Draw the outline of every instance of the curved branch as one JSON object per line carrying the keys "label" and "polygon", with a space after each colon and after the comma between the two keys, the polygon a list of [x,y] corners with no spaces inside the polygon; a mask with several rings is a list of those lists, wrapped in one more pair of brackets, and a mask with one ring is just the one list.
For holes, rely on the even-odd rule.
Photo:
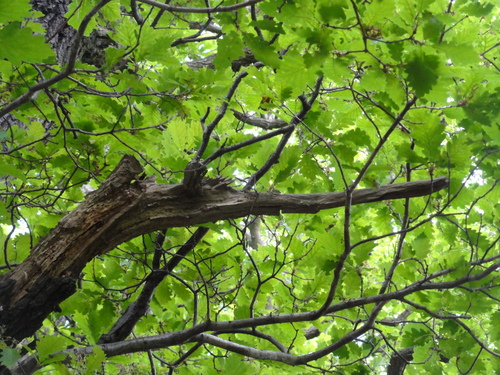
{"label": "curved branch", "polygon": [[259,3],[264,0],[248,0],[242,3],[232,5],[228,6],[219,6],[207,8],[184,7],[174,6],[152,0],[137,0],[143,3],[159,8],[165,11],[173,12],[190,13],[211,13],[230,12],[249,6]]}
{"label": "curved branch", "polygon": [[275,338],[272,336],[258,331],[254,329],[234,329],[236,330],[220,331],[213,333],[213,335],[230,334],[242,334],[249,335],[269,341],[271,343],[278,348],[281,352],[286,353],[288,352],[288,349]]}
{"label": "curved branch", "polygon": [[[209,331],[223,332],[274,324],[310,321],[314,319],[313,312],[288,313],[287,314],[262,316],[231,321],[213,322],[208,321],[182,331],[107,344],[97,345],[103,350],[107,357],[159,349],[182,344],[188,341],[207,343],[254,358],[272,360],[294,365],[300,365],[322,357],[352,341],[372,328],[373,319],[371,319],[359,329],[352,331],[337,341],[324,348],[312,353],[300,356],[294,356],[282,352],[264,351],[251,348],[218,338],[212,334],[204,334]],[[354,307],[393,300],[400,300],[406,296],[421,290],[439,290],[458,286],[445,283],[438,283],[426,282],[429,278],[420,280],[398,291],[344,301],[332,306],[326,310],[325,315]],[[20,359],[11,370],[12,374],[30,374],[40,367],[35,356],[31,355]],[[93,347],[88,347],[72,349],[54,353],[54,355],[62,354],[66,356],[77,355],[88,355],[92,353]],[[500,267],[499,261],[479,275],[484,278]],[[478,275],[470,275],[460,279],[460,285],[478,280]]]}
{"label": "curved branch", "polygon": [[223,146],[218,149],[211,155],[202,162],[207,165],[214,160],[221,156],[225,154],[259,142],[273,137],[277,135],[283,134],[288,132],[293,131],[294,127],[293,125],[289,125],[283,128],[262,135],[253,137],[245,141],[240,142],[230,146]]}

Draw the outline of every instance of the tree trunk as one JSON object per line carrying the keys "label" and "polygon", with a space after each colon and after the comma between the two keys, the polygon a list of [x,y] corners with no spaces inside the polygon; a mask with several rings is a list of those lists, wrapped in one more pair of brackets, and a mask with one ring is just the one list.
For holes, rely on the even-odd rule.
{"label": "tree trunk", "polygon": [[[134,157],[127,154],[99,189],[89,194],[84,202],[62,219],[54,229],[34,247],[27,259],[0,279],[0,325],[3,329],[2,336],[6,339],[20,340],[35,333],[41,326],[44,319],[63,301],[75,292],[77,280],[86,264],[94,258],[111,250],[122,243],[144,234],[172,227],[181,227],[243,217],[249,215],[278,215],[282,213],[315,213],[321,210],[343,206],[345,202],[345,193],[290,194],[248,192],[231,188],[225,185],[204,184],[196,196],[182,184],[172,185],[157,184],[151,181],[138,179],[143,169]],[[366,189],[354,190],[351,203],[355,204],[427,195],[447,187],[449,182],[445,177],[437,179],[389,185],[376,189]]]}
{"label": "tree trunk", "polygon": [[414,349],[415,348],[411,347],[403,349],[398,352],[391,355],[391,357],[387,372],[387,375],[403,375],[408,362],[412,362]]}

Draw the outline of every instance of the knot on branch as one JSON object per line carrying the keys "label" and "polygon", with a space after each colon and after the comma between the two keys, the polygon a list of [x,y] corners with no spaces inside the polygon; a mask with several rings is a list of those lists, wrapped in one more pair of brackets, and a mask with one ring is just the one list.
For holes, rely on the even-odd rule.
{"label": "knot on branch", "polygon": [[111,181],[115,185],[122,185],[131,181],[138,178],[138,175],[144,171],[139,161],[132,155],[126,154],[120,161],[116,168],[112,171],[108,177],[106,182]]}
{"label": "knot on branch", "polygon": [[194,195],[201,192],[202,182],[204,176],[207,171],[206,165],[197,160],[193,160],[188,163],[184,171],[184,175],[182,183],[188,195]]}

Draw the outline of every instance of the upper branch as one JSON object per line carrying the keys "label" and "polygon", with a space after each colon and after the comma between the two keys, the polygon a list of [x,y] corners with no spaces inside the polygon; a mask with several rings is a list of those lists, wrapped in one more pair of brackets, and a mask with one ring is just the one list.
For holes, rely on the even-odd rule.
{"label": "upper branch", "polygon": [[[127,236],[127,240],[152,231],[172,227],[195,225],[222,220],[239,218],[250,214],[257,215],[278,215],[282,213],[315,213],[321,210],[344,206],[346,197],[344,192],[330,193],[300,194],[259,193],[233,189],[228,187],[221,189],[213,189],[209,186],[203,186],[201,193],[193,198],[181,193],[172,193],[178,191],[177,185],[146,184],[140,201],[123,217],[123,221],[117,226],[116,231],[107,237],[107,244],[117,245],[124,242],[123,236]],[[389,185],[376,189],[359,189],[354,191],[352,195],[352,204],[356,204],[428,195],[445,188],[449,185],[449,180],[445,176],[432,180],[418,181]]]}
{"label": "upper branch", "polygon": [[137,0],[143,3],[159,8],[163,10],[172,12],[193,13],[209,13],[230,12],[249,6],[259,3],[264,0],[247,0],[242,3],[226,6],[220,6],[205,8],[184,7],[174,6],[163,3],[153,0]]}
{"label": "upper branch", "polygon": [[389,137],[392,133],[397,127],[403,119],[406,114],[415,103],[418,97],[414,96],[411,100],[408,101],[403,109],[400,113],[394,120],[391,126],[380,140],[379,142],[364,165],[355,181],[351,186],[351,189],[353,189],[357,186],[364,176],[374,160],[380,151],[387,141]]}
{"label": "upper branch", "polygon": [[302,109],[292,119],[289,126],[290,128],[283,136],[275,150],[261,168],[251,176],[244,189],[245,190],[250,190],[260,178],[266,174],[274,164],[278,163],[280,157],[284,149],[295,129],[295,126],[304,120],[311,109],[314,102],[318,97],[323,80],[323,76],[319,76],[316,81],[315,87],[308,101],[305,95],[300,95],[299,99],[302,103]]}
{"label": "upper branch", "polygon": [[215,128],[219,123],[225,115],[231,99],[236,91],[237,88],[241,82],[248,74],[248,72],[244,71],[238,75],[229,89],[224,101],[220,108],[218,113],[214,119],[204,130],[202,141],[202,143],[199,148],[194,159],[199,161],[202,156],[208,145],[209,140],[212,133]]}

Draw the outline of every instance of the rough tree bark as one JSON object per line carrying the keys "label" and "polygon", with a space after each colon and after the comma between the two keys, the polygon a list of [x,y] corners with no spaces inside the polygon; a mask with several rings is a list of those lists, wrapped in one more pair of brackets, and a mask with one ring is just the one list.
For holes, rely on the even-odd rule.
{"label": "rough tree bark", "polygon": [[391,356],[390,361],[387,372],[387,375],[400,375],[404,374],[405,369],[408,363],[413,360],[413,354],[415,348],[412,347],[403,349],[398,352],[394,352]]}
{"label": "rough tree bark", "polygon": [[[141,180],[138,176],[144,171],[134,156],[126,155],[100,188],[87,196],[85,201],[61,220],[57,226],[33,248],[27,259],[0,279],[0,324],[3,338],[7,340],[20,340],[35,333],[47,316],[63,301],[75,292],[77,279],[85,265],[95,257],[111,250],[120,244],[143,234],[172,227],[181,227],[253,215],[278,215],[282,213],[315,213],[321,210],[343,206],[345,202],[345,193],[287,194],[249,192],[224,186],[216,189],[210,184],[204,184],[198,194],[193,196],[192,190],[181,184],[173,185],[157,184],[150,180]],[[355,204],[428,195],[448,186],[448,178],[387,185],[377,189],[365,189],[355,190],[352,199]]]}
{"label": "rough tree bark", "polygon": [[[72,0],[31,0],[32,9],[42,12],[43,16],[38,19],[46,31],[46,38],[55,52],[60,66],[67,64],[70,57],[70,53],[76,32],[74,28],[68,25],[68,21],[65,15]],[[79,61],[99,67],[105,63],[105,48],[116,44],[107,36],[106,30],[93,30],[90,35],[83,38],[79,54]]]}

